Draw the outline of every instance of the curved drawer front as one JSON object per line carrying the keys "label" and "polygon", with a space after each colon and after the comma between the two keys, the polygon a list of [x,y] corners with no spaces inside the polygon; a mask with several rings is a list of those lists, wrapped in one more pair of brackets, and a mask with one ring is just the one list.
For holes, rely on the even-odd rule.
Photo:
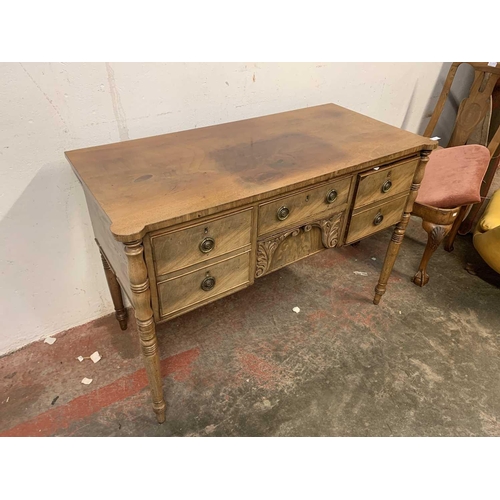
{"label": "curved drawer front", "polygon": [[250,244],[252,208],[201,223],[170,232],[153,235],[151,239],[156,273],[159,276],[214,258],[238,249]]}
{"label": "curved drawer front", "polygon": [[241,254],[175,277],[159,282],[157,286],[158,291],[160,314],[162,318],[179,313],[186,309],[215,300],[223,293],[249,283],[249,277],[250,255],[248,251]]}
{"label": "curved drawer front", "polygon": [[281,230],[307,220],[315,218],[319,215],[333,213],[339,211],[341,206],[347,202],[352,178],[353,177],[349,177],[324,183],[320,186],[310,189],[304,190],[299,193],[292,195],[288,195],[273,201],[260,205],[259,209],[258,234],[259,235]]}
{"label": "curved drawer front", "polygon": [[400,221],[407,201],[407,194],[393,200],[376,206],[367,210],[362,211],[352,216],[346,241],[349,244],[395,224]]}
{"label": "curved drawer front", "polygon": [[420,159],[412,159],[393,166],[376,171],[374,170],[360,175],[354,206],[356,208],[387,199],[395,195],[408,192],[411,186],[416,167]]}

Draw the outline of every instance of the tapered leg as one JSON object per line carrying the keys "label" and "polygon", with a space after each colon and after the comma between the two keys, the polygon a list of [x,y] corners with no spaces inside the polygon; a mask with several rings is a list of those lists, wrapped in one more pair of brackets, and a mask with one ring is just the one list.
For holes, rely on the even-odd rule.
{"label": "tapered leg", "polygon": [[444,247],[446,251],[450,252],[454,250],[453,244],[460,227],[469,207],[470,206],[462,206],[445,241]]}
{"label": "tapered leg", "polygon": [[383,294],[385,293],[388,280],[391,273],[401,245],[410,217],[410,213],[405,213],[401,221],[399,222],[394,230],[389,246],[387,250],[383,266],[378,283],[375,288],[375,296],[373,301],[374,305],[378,305]]}
{"label": "tapered leg", "polygon": [[141,240],[125,244],[125,252],[128,258],[129,276],[133,303],[143,358],[147,374],[152,397],[153,407],[159,423],[165,422],[166,406],[163,395],[162,380],[160,370],[160,362],[153,312],[151,306],[149,282],[143,254],[144,250]]}
{"label": "tapered leg", "polygon": [[427,265],[432,255],[452,228],[453,224],[447,225],[442,225],[434,224],[423,220],[422,226],[428,234],[428,241],[422,257],[419,269],[412,280],[415,284],[422,287],[426,285],[429,280],[429,276],[426,272]]}
{"label": "tapered leg", "polygon": [[126,308],[124,307],[122,294],[120,285],[117,280],[116,276],[110,266],[106,258],[101,249],[100,250],[102,263],[115,310],[115,316],[119,323],[121,330],[127,330],[127,318],[128,316]]}
{"label": "tapered leg", "polygon": [[428,157],[431,151],[427,150],[422,150],[420,161],[416,169],[412,183],[411,189],[401,221],[397,224],[388,247],[378,283],[375,288],[375,295],[373,301],[375,305],[379,304],[382,296],[386,290],[388,280],[391,273],[401,245],[408,224],[415,199],[423,177]]}

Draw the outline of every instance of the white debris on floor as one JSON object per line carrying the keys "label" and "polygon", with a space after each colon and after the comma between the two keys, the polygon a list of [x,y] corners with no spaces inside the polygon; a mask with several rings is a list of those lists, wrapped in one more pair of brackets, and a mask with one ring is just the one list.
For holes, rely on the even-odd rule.
{"label": "white debris on floor", "polygon": [[91,384],[93,379],[90,379],[86,377],[84,377],[81,382],[82,384],[87,385]]}
{"label": "white debris on floor", "polygon": [[300,312],[300,308],[299,307],[295,307],[291,310],[293,310],[293,312],[298,313]]}
{"label": "white debris on floor", "polygon": [[358,271],[354,271],[355,276],[356,275],[363,276],[368,276],[368,273],[366,272]]}
{"label": "white debris on floor", "polygon": [[50,345],[54,344],[55,343],[57,339],[53,337],[47,337],[44,339],[44,343],[46,343]]}
{"label": "white debris on floor", "polygon": [[98,351],[95,351],[90,357],[91,360],[95,363],[96,363],[101,359],[102,359]]}

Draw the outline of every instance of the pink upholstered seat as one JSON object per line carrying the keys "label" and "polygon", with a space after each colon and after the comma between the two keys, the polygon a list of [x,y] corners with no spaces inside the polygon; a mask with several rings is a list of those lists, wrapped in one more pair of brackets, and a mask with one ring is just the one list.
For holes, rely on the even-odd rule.
{"label": "pink upholstered seat", "polygon": [[490,156],[488,149],[480,145],[464,145],[436,150],[431,153],[417,197],[415,202],[439,208],[452,208],[480,202],[480,191],[481,183],[489,164]]}

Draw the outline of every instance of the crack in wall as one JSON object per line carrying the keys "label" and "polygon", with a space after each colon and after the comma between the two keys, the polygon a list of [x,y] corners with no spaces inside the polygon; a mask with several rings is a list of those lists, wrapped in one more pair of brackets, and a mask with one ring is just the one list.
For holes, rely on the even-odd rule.
{"label": "crack in wall", "polygon": [[116,119],[117,123],[119,136],[121,141],[129,140],[129,131],[126,122],[126,115],[122,104],[121,99],[115,79],[114,71],[110,63],[106,62],[105,64],[108,77],[108,82],[112,101],[113,113]]}

